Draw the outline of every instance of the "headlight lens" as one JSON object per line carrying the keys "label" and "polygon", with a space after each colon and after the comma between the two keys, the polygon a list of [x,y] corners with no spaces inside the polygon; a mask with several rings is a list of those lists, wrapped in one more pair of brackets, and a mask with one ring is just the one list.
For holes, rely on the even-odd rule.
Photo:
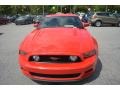
{"label": "headlight lens", "polygon": [[22,50],[19,50],[19,54],[22,55],[26,55],[28,53]]}
{"label": "headlight lens", "polygon": [[96,55],[96,50],[95,49],[88,52],[83,54],[84,59],[85,58],[88,58],[92,56]]}
{"label": "headlight lens", "polygon": [[40,57],[36,55],[37,56],[34,56],[32,57],[34,61],[38,62],[39,60],[40,62]]}
{"label": "headlight lens", "polygon": [[79,58],[76,56],[70,56],[69,59],[74,62],[75,61]]}

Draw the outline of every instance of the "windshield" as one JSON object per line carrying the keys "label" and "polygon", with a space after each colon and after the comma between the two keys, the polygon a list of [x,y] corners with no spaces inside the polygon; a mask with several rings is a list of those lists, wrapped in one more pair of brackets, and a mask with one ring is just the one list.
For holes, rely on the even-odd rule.
{"label": "windshield", "polygon": [[50,28],[55,27],[70,27],[83,28],[82,22],[80,21],[79,17],[75,16],[56,16],[54,17],[45,17],[42,23],[41,24],[41,28],[47,28],[50,27],[48,28],[52,27]]}
{"label": "windshield", "polygon": [[17,19],[17,20],[21,20],[25,18],[25,16],[22,16]]}

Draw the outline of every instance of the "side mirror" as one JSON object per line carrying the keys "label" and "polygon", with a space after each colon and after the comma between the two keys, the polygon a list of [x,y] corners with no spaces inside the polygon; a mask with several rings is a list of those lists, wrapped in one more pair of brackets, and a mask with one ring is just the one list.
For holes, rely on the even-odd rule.
{"label": "side mirror", "polygon": [[83,23],[83,26],[86,27],[90,26],[90,23]]}

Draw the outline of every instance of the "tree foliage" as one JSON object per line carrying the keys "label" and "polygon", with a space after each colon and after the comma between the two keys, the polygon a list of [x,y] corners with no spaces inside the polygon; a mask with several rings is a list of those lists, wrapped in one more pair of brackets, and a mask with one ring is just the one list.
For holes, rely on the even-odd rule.
{"label": "tree foliage", "polygon": [[120,11],[120,5],[61,5],[63,6],[57,5],[59,6],[55,5],[43,5],[45,6],[41,5],[0,5],[0,14],[3,15],[7,15],[22,14],[41,14],[45,13],[49,14],[52,13],[61,12],[61,11],[65,13],[78,12],[86,12],[87,10],[87,8],[91,8],[92,11],[107,11],[105,10],[112,12],[116,11],[116,9],[119,13]]}

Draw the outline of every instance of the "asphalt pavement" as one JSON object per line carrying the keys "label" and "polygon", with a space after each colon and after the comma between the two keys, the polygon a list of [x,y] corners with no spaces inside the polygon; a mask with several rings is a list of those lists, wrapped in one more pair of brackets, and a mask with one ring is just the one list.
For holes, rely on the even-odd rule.
{"label": "asphalt pavement", "polygon": [[9,24],[7,25],[1,25],[0,28],[0,85],[41,85],[51,84],[49,85],[57,84],[64,85],[62,84],[73,85],[95,85],[115,85],[115,84],[119,85],[120,83],[120,27],[88,27],[89,30],[88,31],[97,39],[99,46],[99,60],[98,60],[96,72],[90,77],[81,81],[66,83],[50,83],[34,81],[28,78],[21,73],[18,63],[18,49],[21,42],[25,37],[27,34],[31,32],[34,28],[32,25],[20,25],[16,26],[15,24]]}

